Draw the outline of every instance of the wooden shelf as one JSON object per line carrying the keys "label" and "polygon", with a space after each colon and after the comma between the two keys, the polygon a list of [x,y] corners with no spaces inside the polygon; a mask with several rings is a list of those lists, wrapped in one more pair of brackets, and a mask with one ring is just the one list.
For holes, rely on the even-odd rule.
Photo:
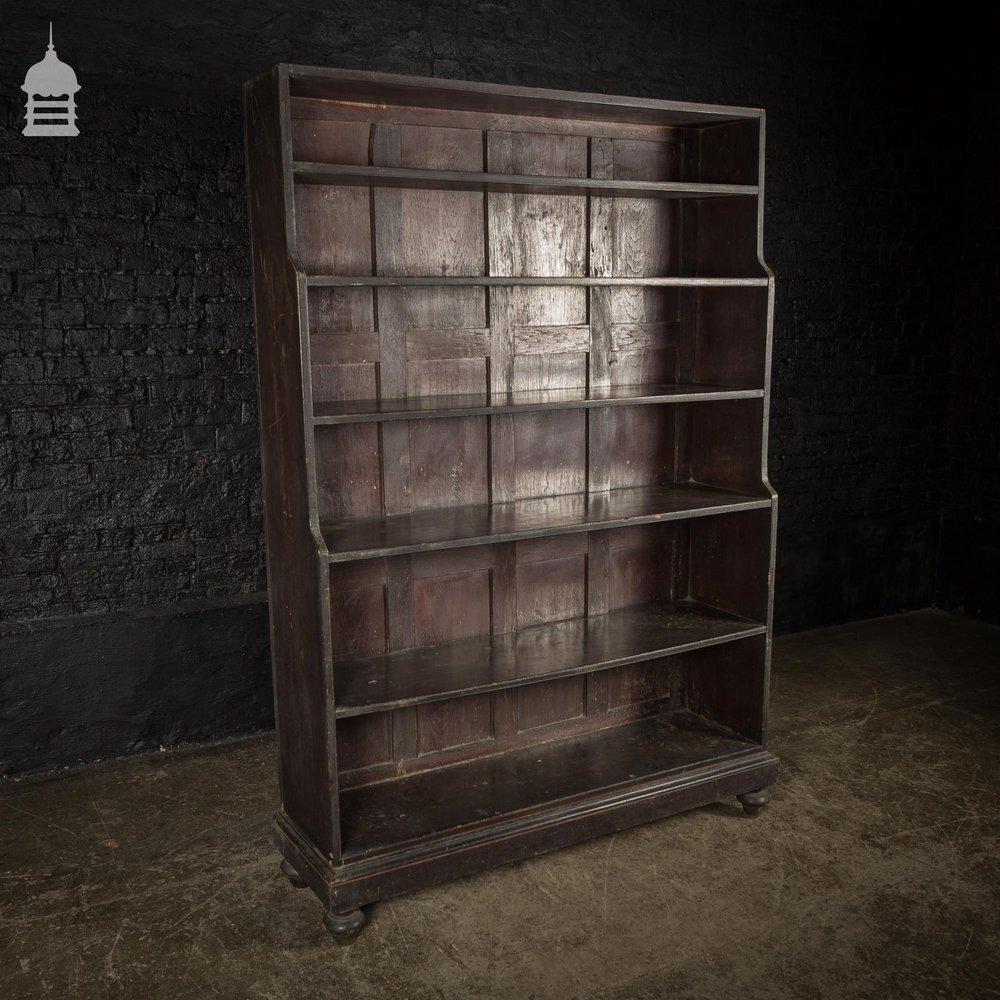
{"label": "wooden shelf", "polygon": [[502,503],[437,508],[375,519],[320,523],[322,534],[328,549],[327,561],[333,563],[571,533],[771,507],[771,500],[719,489],[696,483],[684,483],[666,486],[638,487],[591,494],[575,494]]}
{"label": "wooden shelf", "polygon": [[306,275],[304,279],[309,287],[495,287],[516,286],[539,287],[725,287],[766,287],[771,280],[767,277],[640,277],[546,276],[481,276],[471,275],[455,276],[347,275]]}
{"label": "wooden shelf", "polygon": [[624,197],[646,197],[667,199],[723,197],[757,197],[757,185],[723,184],[691,182],[619,180],[447,170],[413,169],[409,168],[294,162],[293,173],[297,182],[313,184],[365,185],[407,188],[557,195],[576,195],[587,194]]}
{"label": "wooden shelf", "polygon": [[339,797],[345,862],[396,849],[415,842],[469,833],[471,827],[531,813],[590,796],[611,796],[622,789],[654,784],[672,774],[758,749],[758,745],[684,711],[639,721],[533,747],[343,791]]}
{"label": "wooden shelf", "polygon": [[523,411],[589,408],[622,405],[643,405],[738,399],[763,398],[763,390],[719,385],[695,384],[687,385],[643,384],[636,385],[527,391],[502,394],[449,395],[400,398],[328,401],[315,404],[313,423],[320,425],[485,415]]}
{"label": "wooden shelf", "polygon": [[334,661],[334,678],[338,718],[366,714],[448,698],[464,696],[601,670],[692,650],[765,633],[767,627],[688,600],[672,605],[652,605],[616,611],[605,615],[536,626],[509,633],[355,659]]}
{"label": "wooden shelf", "polygon": [[[362,70],[304,66],[295,64],[288,66],[289,90],[293,109],[302,102],[337,102],[332,114],[343,116],[346,109],[371,116],[381,112],[389,116],[395,108],[429,108],[442,115],[489,113],[498,117],[494,128],[523,129],[524,122],[512,122],[511,117],[526,116],[533,118],[638,123],[656,126],[689,126],[698,128],[762,118],[762,109],[739,107],[540,89],[436,78],[393,75]],[[320,112],[310,108],[302,117],[316,117]],[[538,130],[540,123],[535,121],[531,126]]]}

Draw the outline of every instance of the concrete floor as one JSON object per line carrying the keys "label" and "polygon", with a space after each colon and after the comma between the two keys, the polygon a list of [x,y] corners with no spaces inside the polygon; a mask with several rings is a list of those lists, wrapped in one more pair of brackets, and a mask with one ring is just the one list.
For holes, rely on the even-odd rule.
{"label": "concrete floor", "polygon": [[0,797],[0,997],[289,998],[644,998],[1000,998],[1000,629],[935,612],[923,612],[780,638],[775,647],[771,740],[784,771],[771,805],[754,821],[727,802],[373,907],[368,926],[350,949],[333,946],[320,922],[321,908],[310,892],[293,890],[279,873],[267,830],[275,796],[275,745],[271,738],[93,768],[69,777],[8,785]]}

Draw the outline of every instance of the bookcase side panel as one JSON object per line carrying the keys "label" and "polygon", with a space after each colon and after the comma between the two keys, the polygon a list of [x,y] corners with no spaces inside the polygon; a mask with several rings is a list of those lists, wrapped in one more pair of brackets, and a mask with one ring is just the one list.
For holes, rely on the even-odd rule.
{"label": "bookcase side panel", "polygon": [[279,774],[283,811],[325,855],[337,859],[339,851],[330,720],[327,701],[328,665],[322,648],[328,614],[326,597],[321,592],[309,481],[299,325],[299,289],[287,242],[280,71],[275,70],[248,85],[245,92],[247,173],[249,194],[261,436],[261,453],[268,574],[271,645],[279,748]]}
{"label": "bookcase side panel", "polygon": [[766,746],[769,709],[770,668],[773,639],[773,618],[775,595],[776,550],[779,509],[778,496],[770,482],[768,469],[769,427],[772,355],[775,301],[775,276],[764,259],[764,203],[766,147],[766,114],[761,112],[757,130],[758,140],[758,183],[757,243],[759,264],[768,277],[764,354],[764,390],[762,420],[761,469],[763,485],[772,497],[768,562],[768,579],[766,621],[767,629],[763,677],[763,692],[761,714],[761,742]]}

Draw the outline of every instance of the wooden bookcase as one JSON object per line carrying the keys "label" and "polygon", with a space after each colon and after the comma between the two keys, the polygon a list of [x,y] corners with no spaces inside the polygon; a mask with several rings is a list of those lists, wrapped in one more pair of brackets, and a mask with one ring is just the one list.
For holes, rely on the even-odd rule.
{"label": "wooden bookcase", "polygon": [[761,260],[763,111],[282,65],[245,86],[247,143],[273,664],[280,757],[281,804],[273,827],[287,876],[318,893],[334,938],[349,941],[363,925],[363,904],[735,795],[755,815],[777,777],[777,760],[765,749],[776,500],[765,474],[773,277]]}

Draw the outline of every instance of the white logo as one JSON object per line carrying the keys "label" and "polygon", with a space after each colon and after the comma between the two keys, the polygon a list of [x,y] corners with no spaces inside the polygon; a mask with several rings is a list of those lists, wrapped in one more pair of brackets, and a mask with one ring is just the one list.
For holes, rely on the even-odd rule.
{"label": "white logo", "polygon": [[49,30],[49,42],[46,54],[42,60],[29,68],[21,89],[28,94],[26,109],[27,124],[23,130],[25,136],[76,136],[80,133],[76,125],[76,112],[74,95],[81,89],[73,69],[57,57],[52,40],[52,26],[50,21]]}

